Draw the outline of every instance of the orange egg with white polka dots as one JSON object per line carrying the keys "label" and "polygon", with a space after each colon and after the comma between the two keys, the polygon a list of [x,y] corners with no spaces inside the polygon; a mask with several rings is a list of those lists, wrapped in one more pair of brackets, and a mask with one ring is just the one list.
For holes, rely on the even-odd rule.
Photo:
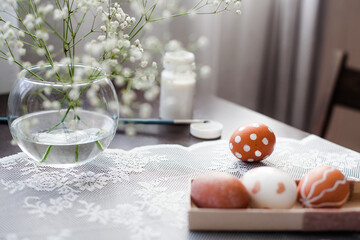
{"label": "orange egg with white polka dots", "polygon": [[276,138],[274,132],[267,126],[263,124],[259,123],[254,123],[238,128],[232,135],[230,139],[229,144],[230,149],[234,156],[243,161],[250,162],[257,162],[265,159],[270,156],[274,149]]}

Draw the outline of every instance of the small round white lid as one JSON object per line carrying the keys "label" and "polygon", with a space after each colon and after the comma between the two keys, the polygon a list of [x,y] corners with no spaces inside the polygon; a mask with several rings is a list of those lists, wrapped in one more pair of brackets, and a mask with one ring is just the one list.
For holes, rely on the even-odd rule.
{"label": "small round white lid", "polygon": [[194,123],[190,125],[190,134],[195,137],[203,139],[215,139],[220,137],[222,132],[223,126],[221,123],[214,121],[208,121],[210,122],[200,123]]}
{"label": "small round white lid", "polygon": [[193,53],[187,51],[181,50],[178,51],[168,52],[165,53],[164,60],[164,66],[172,66],[187,65],[192,66],[194,63],[195,58]]}

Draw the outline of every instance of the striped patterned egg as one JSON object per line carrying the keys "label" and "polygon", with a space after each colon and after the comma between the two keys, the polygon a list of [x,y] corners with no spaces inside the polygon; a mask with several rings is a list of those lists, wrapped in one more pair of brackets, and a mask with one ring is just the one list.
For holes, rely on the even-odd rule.
{"label": "striped patterned egg", "polygon": [[317,208],[339,208],[345,204],[348,199],[350,192],[350,188],[349,183],[344,175],[337,169],[333,167],[329,166],[322,166],[314,169],[307,173],[301,180],[298,186],[298,194],[299,200],[304,207]]}
{"label": "striped patterned egg", "polygon": [[230,139],[229,143],[229,147],[234,156],[243,161],[248,162],[257,162],[266,159],[273,151],[276,140],[274,132],[267,126],[263,124],[259,123],[254,123],[239,128],[233,133]]}

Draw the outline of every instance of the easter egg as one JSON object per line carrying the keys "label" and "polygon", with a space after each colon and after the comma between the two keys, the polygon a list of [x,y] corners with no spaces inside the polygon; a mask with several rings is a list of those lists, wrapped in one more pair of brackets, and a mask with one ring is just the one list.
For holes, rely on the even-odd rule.
{"label": "easter egg", "polygon": [[229,143],[229,147],[234,156],[243,161],[250,162],[257,162],[267,158],[273,151],[276,140],[275,135],[271,129],[267,126],[263,124],[259,123],[254,123],[239,128],[233,133],[230,139]]}
{"label": "easter egg", "polygon": [[201,176],[193,180],[191,186],[191,198],[194,203],[199,207],[204,208],[247,208],[249,201],[249,195],[247,191],[239,179],[229,174],[225,173],[210,173]]}
{"label": "easter egg", "polygon": [[250,195],[250,206],[254,208],[286,209],[291,208],[296,201],[297,197],[297,187],[295,181],[286,173],[278,169],[271,167],[259,167],[246,172],[240,180],[246,188]]}
{"label": "easter egg", "polygon": [[319,208],[338,208],[344,205],[348,198],[350,193],[350,187],[349,183],[344,175],[337,169],[333,167],[327,166],[321,166],[323,167],[318,167],[310,171],[303,177],[299,183],[298,188],[298,192],[299,200],[303,205],[304,207]]}

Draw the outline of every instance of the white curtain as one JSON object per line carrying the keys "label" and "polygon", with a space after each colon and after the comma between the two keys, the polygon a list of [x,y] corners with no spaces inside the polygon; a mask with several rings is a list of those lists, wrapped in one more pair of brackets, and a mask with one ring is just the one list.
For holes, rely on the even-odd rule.
{"label": "white curtain", "polygon": [[213,16],[199,17],[192,28],[197,32],[206,35],[210,40],[210,48],[199,58],[211,65],[213,71],[212,78],[204,85],[209,85],[208,92],[216,94],[226,99],[250,108],[297,127],[306,130],[310,128],[310,120],[313,109],[314,91],[316,81],[315,77],[317,68],[318,48],[320,33],[320,24],[322,13],[321,7],[325,4],[320,0],[271,0],[267,1],[259,0],[242,0],[242,15],[223,14],[219,16]]}

